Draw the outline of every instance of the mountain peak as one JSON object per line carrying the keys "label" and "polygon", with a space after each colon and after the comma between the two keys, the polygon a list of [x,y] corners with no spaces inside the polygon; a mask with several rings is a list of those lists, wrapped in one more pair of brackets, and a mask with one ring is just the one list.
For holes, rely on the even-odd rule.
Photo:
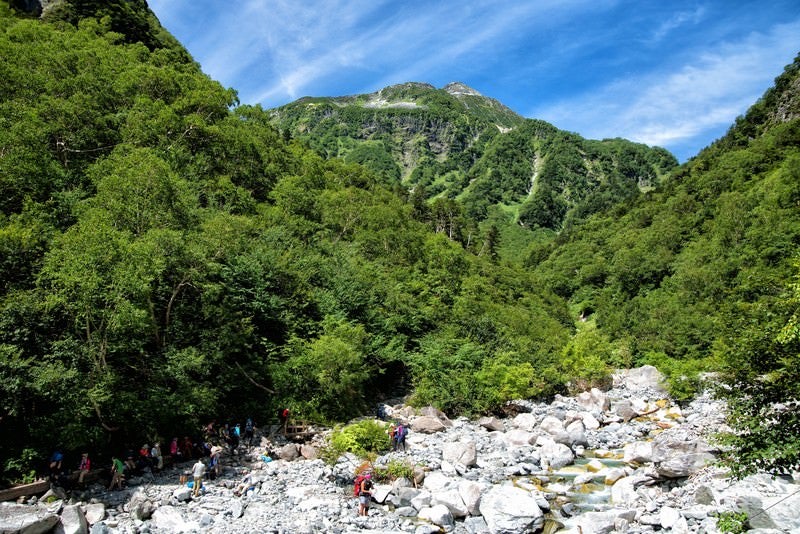
{"label": "mountain peak", "polygon": [[443,90],[450,94],[454,96],[468,95],[473,96],[484,96],[474,89],[461,82],[452,82],[443,87]]}

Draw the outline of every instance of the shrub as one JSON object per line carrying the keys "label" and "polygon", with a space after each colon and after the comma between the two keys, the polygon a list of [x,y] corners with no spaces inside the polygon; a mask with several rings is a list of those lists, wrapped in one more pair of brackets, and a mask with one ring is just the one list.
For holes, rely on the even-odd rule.
{"label": "shrub", "polygon": [[328,446],[323,453],[323,458],[329,461],[333,461],[344,453],[349,452],[364,457],[371,453],[376,453],[388,450],[390,444],[385,425],[375,420],[368,419],[340,428],[336,428],[331,436]]}
{"label": "shrub", "polygon": [[747,523],[748,517],[745,512],[719,512],[717,526],[720,531],[724,533],[740,534],[747,531]]}

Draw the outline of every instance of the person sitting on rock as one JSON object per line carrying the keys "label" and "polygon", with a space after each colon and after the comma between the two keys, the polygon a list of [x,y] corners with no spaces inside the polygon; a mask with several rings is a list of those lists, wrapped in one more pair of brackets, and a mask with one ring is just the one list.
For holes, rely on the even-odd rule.
{"label": "person sitting on rock", "polygon": [[159,470],[163,469],[163,458],[159,442],[155,442],[150,452],[150,455],[154,464],[155,469]]}
{"label": "person sitting on rock", "polygon": [[255,488],[255,485],[252,480],[252,472],[247,472],[235,489],[233,493],[236,497],[244,495],[249,491]]}
{"label": "person sitting on rock", "polygon": [[87,451],[82,454],[78,469],[79,469],[78,483],[80,487],[84,487],[84,481],[86,474],[90,471],[91,467],[91,462]]}

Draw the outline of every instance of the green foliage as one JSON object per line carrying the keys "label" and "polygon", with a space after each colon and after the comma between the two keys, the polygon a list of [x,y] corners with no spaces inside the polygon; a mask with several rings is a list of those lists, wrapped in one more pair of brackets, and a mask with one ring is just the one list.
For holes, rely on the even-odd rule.
{"label": "green foliage", "polygon": [[381,453],[389,449],[390,443],[386,426],[380,422],[367,419],[344,427],[335,429],[330,438],[329,445],[329,450],[325,452],[326,457],[335,459],[347,452],[363,457],[370,453]]}
{"label": "green foliage", "polygon": [[402,478],[409,480],[414,480],[414,464],[408,459],[403,459],[391,458],[385,467],[377,466],[373,469],[373,475],[376,480],[385,483],[391,483],[396,480]]}
{"label": "green foliage", "polygon": [[563,380],[571,385],[572,389],[579,391],[589,390],[593,387],[602,387],[610,384],[612,368],[610,364],[613,359],[613,351],[611,343],[605,335],[599,332],[595,324],[591,321],[584,323],[579,323],[576,333],[563,349],[559,363],[559,368]]}
{"label": "green foliage", "polygon": [[722,533],[741,534],[748,531],[747,525],[748,517],[746,512],[719,512],[717,515],[717,527]]}
{"label": "green foliage", "polygon": [[[0,111],[0,426],[0,451],[10,478],[21,478],[56,445],[112,452],[155,435],[190,434],[213,417],[270,419],[276,407],[289,405],[298,415],[330,423],[363,413],[372,398],[409,386],[415,403],[434,405],[452,414],[492,411],[511,398],[552,394],[569,381],[601,382],[611,366],[657,360],[678,383],[676,395],[688,396],[697,372],[722,366],[731,391],[748,395],[732,408],[755,443],[731,442],[747,465],[779,470],[796,464],[797,449],[758,418],[796,429],[796,411],[778,409],[798,396],[796,300],[784,294],[800,232],[799,121],[783,122],[769,107],[777,101],[793,107],[792,84],[797,69],[789,69],[762,103],[722,141],[667,178],[675,160],[666,152],[618,140],[588,141],[543,122],[523,119],[492,100],[411,83],[387,89],[380,95],[335,100],[310,98],[269,113],[257,106],[238,106],[236,93],[209,79],[155,20],[143,1],[63,1],[40,21],[0,6],[0,11]],[[379,426],[340,436],[342,450],[385,450],[388,438]]]}

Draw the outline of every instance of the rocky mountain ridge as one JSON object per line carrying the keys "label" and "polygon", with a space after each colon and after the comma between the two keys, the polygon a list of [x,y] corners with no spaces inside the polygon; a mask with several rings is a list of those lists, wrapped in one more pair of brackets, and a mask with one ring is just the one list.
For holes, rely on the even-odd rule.
{"label": "rocky mountain ridge", "polygon": [[[315,458],[318,447],[264,439],[261,444],[274,450],[275,461],[263,461],[262,448],[223,457],[224,476],[204,484],[204,494],[192,500],[190,489],[177,483],[182,467],[131,481],[131,488],[112,494],[97,486],[68,500],[0,506],[5,528],[10,516],[28,528],[34,521],[60,523],[65,531],[101,533],[265,532],[476,533],[546,532],[576,533],[721,532],[721,523],[744,512],[751,532],[770,533],[796,532],[800,527],[793,500],[800,498],[800,478],[773,478],[760,474],[741,481],[727,480],[725,472],[713,463],[718,451],[708,441],[723,425],[724,406],[704,395],[683,407],[671,403],[660,387],[660,376],[651,367],[618,374],[614,386],[608,393],[596,389],[573,397],[558,397],[550,404],[521,401],[515,404],[522,412],[513,417],[451,420],[434,409],[418,411],[402,405],[391,407],[390,416],[411,426],[407,451],[391,452],[374,460],[376,466],[401,461],[414,466],[414,477],[376,485],[368,517],[358,517],[352,491],[352,473],[361,460],[346,454],[332,467]],[[242,476],[249,476],[244,486],[238,486]]]}
{"label": "rocky mountain ridge", "polygon": [[543,121],[525,119],[498,101],[487,97],[462,82],[453,82],[440,89],[426,83],[410,82],[390,86],[369,94],[340,97],[305,98],[270,111],[273,122],[282,131],[301,140],[326,157],[337,157],[369,167],[391,184],[399,183],[426,198],[457,199],[468,216],[479,221],[487,218],[493,209],[510,210],[524,227],[559,229],[569,215],[583,217],[616,202],[634,197],[641,190],[655,186],[678,163],[667,151],[619,139],[592,141],[559,129]]}

